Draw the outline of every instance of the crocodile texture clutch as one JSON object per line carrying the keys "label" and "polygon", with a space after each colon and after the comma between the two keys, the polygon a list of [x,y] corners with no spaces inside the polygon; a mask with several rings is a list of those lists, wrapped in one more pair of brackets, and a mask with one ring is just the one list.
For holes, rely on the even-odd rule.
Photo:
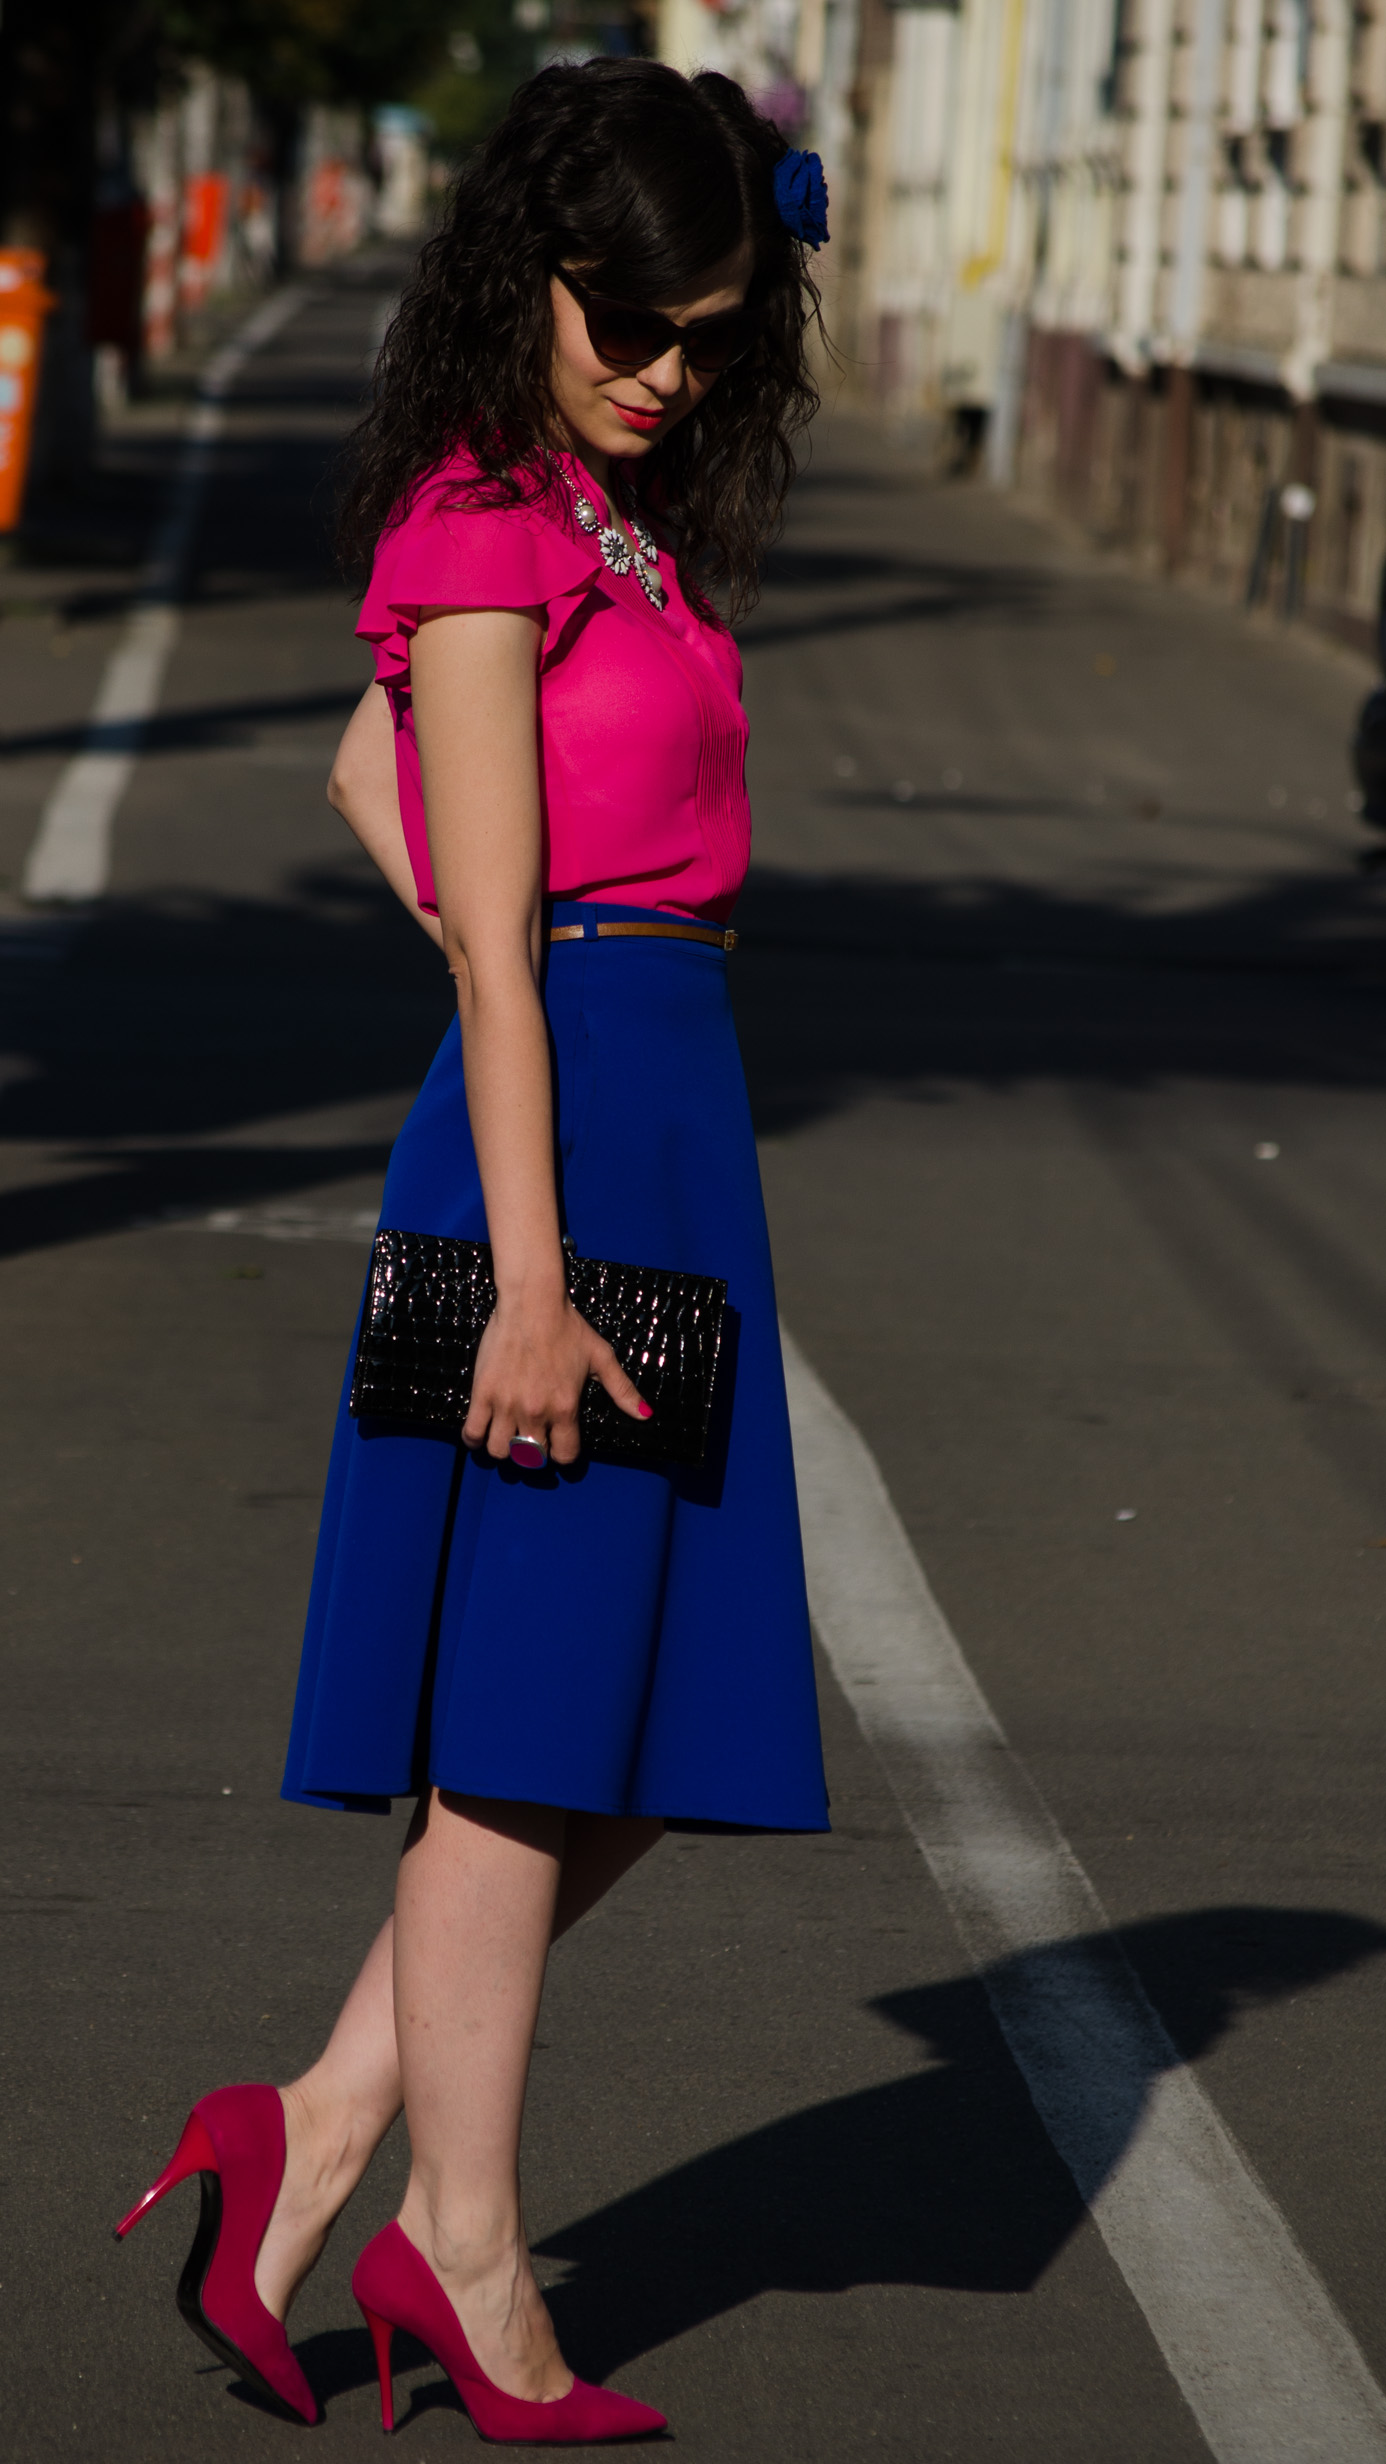
{"label": "crocodile texture clutch", "polygon": [[[653,1411],[649,1421],[635,1421],[619,1409],[596,1379],[588,1379],[579,1409],[583,1449],[606,1460],[701,1465],[705,1455],[712,1394],[722,1336],[727,1286],[719,1279],[582,1258],[565,1242],[570,1295],[578,1311],[607,1341]],[[456,1441],[468,1410],[478,1347],[496,1301],[489,1246],[441,1236],[383,1228],[376,1234],[350,1398],[351,1413]]]}

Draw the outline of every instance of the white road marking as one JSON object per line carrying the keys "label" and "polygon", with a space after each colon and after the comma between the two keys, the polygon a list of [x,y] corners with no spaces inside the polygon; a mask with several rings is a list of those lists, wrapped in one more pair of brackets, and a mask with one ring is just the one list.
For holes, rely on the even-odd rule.
{"label": "white road marking", "polygon": [[[1386,2464],[1386,2398],[1292,2232],[1178,2051],[1118,1944],[1095,1891],[995,1719],[928,1584],[870,1452],[785,1331],[784,1348],[812,1614],[830,1661],[946,1903],[1049,2136],[1073,2178],[1219,2464]],[[180,1228],[278,1239],[370,1241],[376,1214],[286,1201],[177,1218]]]}
{"label": "white road marking", "polygon": [[199,384],[199,398],[187,428],[167,508],[141,579],[138,601],[107,664],[94,702],[84,749],[67,764],[47,800],[21,876],[21,895],[34,902],[82,902],[101,896],[109,881],[113,822],[133,772],[144,727],[155,709],[180,627],[179,611],[210,464],[210,450],[225,421],[225,398],[244,361],[293,318],[308,294],[295,285],[263,303],[208,365]]}
{"label": "white road marking", "polygon": [[318,1241],[345,1242],[367,1249],[371,1246],[379,1219],[379,1206],[351,1210],[322,1208],[296,1202],[239,1207],[225,1207],[193,1215],[174,1209],[158,1220],[178,1230],[257,1237],[290,1242]]}
{"label": "white road marking", "polygon": [[785,1356],[813,1619],[833,1667],[945,1900],[1049,2136],[1069,2170],[1219,2464],[1384,2464],[1386,2399],[1293,2234],[1180,2055],[1111,1932],[1097,1895],[990,1710],[932,1593],[868,1448],[786,1334]]}

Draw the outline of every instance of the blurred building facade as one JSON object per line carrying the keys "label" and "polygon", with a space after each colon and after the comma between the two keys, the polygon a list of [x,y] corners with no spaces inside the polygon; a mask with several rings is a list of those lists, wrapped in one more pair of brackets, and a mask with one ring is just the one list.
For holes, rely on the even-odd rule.
{"label": "blurred building facade", "polygon": [[1362,637],[1374,626],[1386,541],[1386,0],[973,0],[890,7],[882,0],[664,0],[660,49],[679,64],[727,65],[766,97],[781,74],[799,98],[794,129],[825,155],[835,236],[821,263],[830,325],[847,361],[846,394],[920,436],[922,448],[1062,507],[1099,534],[1169,568],[1197,572],[1229,596],[1276,597]]}

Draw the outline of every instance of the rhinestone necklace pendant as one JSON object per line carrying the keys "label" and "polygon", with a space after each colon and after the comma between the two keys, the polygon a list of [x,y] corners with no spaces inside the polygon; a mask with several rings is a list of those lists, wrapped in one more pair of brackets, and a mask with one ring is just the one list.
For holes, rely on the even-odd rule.
{"label": "rhinestone necklace pendant", "polygon": [[651,605],[657,610],[662,610],[666,595],[661,580],[652,570],[642,554],[634,558],[635,573],[640,585]]}
{"label": "rhinestone necklace pendant", "polygon": [[627,522],[636,546],[634,565],[637,578],[647,598],[655,609],[662,609],[666,595],[661,581],[654,569],[658,565],[659,552],[656,542],[633,508],[628,493],[622,498]]}
{"label": "rhinestone necklace pendant", "polygon": [[597,534],[598,543],[604,560],[610,570],[621,577],[627,574],[635,561],[634,552],[624,535],[615,525],[601,527]]}
{"label": "rhinestone necklace pendant", "polygon": [[625,504],[625,511],[635,547],[614,524],[603,524],[595,506],[579,489],[562,462],[558,466],[573,496],[575,517],[580,528],[595,540],[607,568],[621,578],[633,571],[648,601],[657,610],[663,609],[666,593],[654,567],[658,564],[659,549],[647,528]]}

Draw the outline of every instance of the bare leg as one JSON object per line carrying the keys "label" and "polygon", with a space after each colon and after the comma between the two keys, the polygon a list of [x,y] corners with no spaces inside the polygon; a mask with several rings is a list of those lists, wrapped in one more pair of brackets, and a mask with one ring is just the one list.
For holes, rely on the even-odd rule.
{"label": "bare leg", "polygon": [[353,1985],[322,2055],[306,2074],[281,2091],[285,2110],[286,2159],[283,2183],[257,2258],[254,2287],[267,2308],[281,2320],[324,2247],[332,2222],[361,2179],[375,2151],[400,2109],[399,2071],[393,2015],[393,1922],[390,1918],[378,1934]]}
{"label": "bare leg", "polygon": [[[283,2186],[256,2263],[256,2290],[275,2317],[285,2317],[295,2294],[321,2252],[334,2219],[359,2182],[402,2101],[396,2040],[393,1979],[394,1919],[392,1915],[376,1937],[320,2059],[284,2091],[287,2160]],[[664,1827],[658,1818],[623,1818],[575,1813],[567,1815],[562,1869],[553,1921],[553,1939],[570,1929],[658,1841]]]}
{"label": "bare leg", "polygon": [[566,1822],[558,1808],[435,1795],[402,1859],[396,1905],[396,2033],[414,2163],[399,2220],[452,2299],[480,2366],[506,2392],[537,2401],[561,2397],[572,2384],[531,2269],[521,2221],[518,2156],[525,2087],[558,1891]]}

